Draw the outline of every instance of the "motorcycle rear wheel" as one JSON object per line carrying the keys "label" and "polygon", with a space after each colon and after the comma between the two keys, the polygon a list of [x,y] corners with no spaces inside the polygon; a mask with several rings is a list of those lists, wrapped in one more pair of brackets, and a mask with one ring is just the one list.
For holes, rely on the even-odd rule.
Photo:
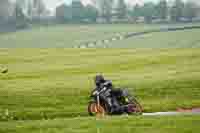
{"label": "motorcycle rear wheel", "polygon": [[134,106],[133,107],[133,111],[130,113],[137,113],[141,114],[143,111],[142,107],[138,101],[136,100],[138,99],[132,98],[130,101],[130,105]]}

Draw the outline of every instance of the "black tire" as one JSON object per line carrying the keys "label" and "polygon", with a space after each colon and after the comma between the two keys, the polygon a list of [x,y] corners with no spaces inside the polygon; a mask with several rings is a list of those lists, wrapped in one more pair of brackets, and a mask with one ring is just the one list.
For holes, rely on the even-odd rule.
{"label": "black tire", "polygon": [[90,116],[103,115],[107,114],[106,113],[106,111],[104,107],[100,105],[101,106],[97,106],[97,103],[94,101],[90,101],[92,102],[89,102],[88,108],[88,112]]}
{"label": "black tire", "polygon": [[88,107],[88,112],[90,116],[94,116],[95,115],[91,108],[92,108],[92,104],[96,103],[94,101],[90,101],[92,102],[89,102]]}
{"label": "black tire", "polygon": [[142,107],[138,101],[137,100],[137,99],[132,97],[130,100],[130,104],[132,104],[135,108],[135,112],[131,112],[133,113],[137,113],[141,114],[143,111]]}

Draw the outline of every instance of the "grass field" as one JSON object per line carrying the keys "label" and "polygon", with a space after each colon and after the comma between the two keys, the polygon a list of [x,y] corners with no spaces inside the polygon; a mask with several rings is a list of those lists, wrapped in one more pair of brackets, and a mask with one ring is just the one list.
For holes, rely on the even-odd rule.
{"label": "grass field", "polygon": [[[118,36],[118,34],[123,35],[132,32],[139,32],[149,30],[153,30],[168,27],[182,26],[183,25],[145,25],[118,24],[114,25],[60,25],[53,27],[45,27],[35,28],[31,30],[27,30],[14,33],[0,34],[0,48],[70,48],[84,44],[88,42],[99,41],[109,39]],[[127,40],[118,41],[110,42],[108,47],[133,48],[156,48],[185,47],[189,47],[188,45],[192,43],[197,43],[195,41],[199,42],[198,35],[200,30],[196,30],[192,31],[187,31],[163,33],[152,34],[139,37],[140,38],[131,38]],[[183,37],[187,37],[189,44],[185,44]],[[193,24],[185,24],[184,26],[190,26]],[[101,45],[97,47],[104,47],[104,45]],[[195,44],[196,48],[200,46]],[[156,39],[158,35],[159,39]],[[179,38],[175,38],[176,35]],[[197,23],[193,25],[198,25]],[[183,45],[182,47],[182,43],[184,43]]]}
{"label": "grass field", "polygon": [[55,117],[70,116],[74,113],[86,113],[89,92],[94,88],[93,79],[96,73],[104,73],[107,78],[112,79],[116,86],[126,87],[137,96],[146,111],[165,111],[173,109],[177,107],[188,106],[188,107],[200,105],[200,88],[200,70],[199,66],[200,62],[200,49],[164,49],[162,50],[146,49],[87,49],[83,50],[75,49],[1,49],[0,53],[1,53],[0,59],[1,63],[9,67],[9,73],[4,75],[2,74],[0,78],[0,83],[1,87],[0,92],[1,113],[7,109],[15,116],[16,116],[20,119],[35,118],[37,119],[43,117],[43,113],[49,117]]}
{"label": "grass field", "polygon": [[4,122],[0,122],[0,127],[6,127],[4,128],[0,128],[0,132],[5,133],[28,133],[26,132],[33,133],[123,133],[146,133],[148,130],[148,133],[199,133],[200,128],[199,125],[200,121],[200,117],[198,116],[176,116],[148,117],[144,117],[138,116],[136,117],[110,117],[102,119],[88,118],[82,118],[64,119],[48,120],[34,121],[30,121],[22,122],[24,121],[14,122],[10,122],[8,126],[8,124]]}
{"label": "grass field", "polygon": [[133,37],[129,38],[128,39],[110,43],[109,46],[109,47],[116,48],[200,48],[200,40],[199,36],[200,32],[200,29],[194,29],[190,30],[181,31],[169,32],[165,32],[148,34],[137,37]]}
{"label": "grass field", "polygon": [[50,27],[46,27],[36,28],[32,30],[28,30],[22,31],[15,33],[9,33],[4,35],[0,35],[0,41],[1,39],[0,47],[3,48],[30,48],[28,47],[35,48],[47,48],[51,47],[54,48],[56,47],[61,48],[66,47],[64,48],[69,48],[90,41],[94,41],[109,38],[119,33],[124,34],[128,32],[135,31],[135,32],[140,31],[158,28],[161,26],[154,25],[156,26],[140,25],[136,26],[132,25],[112,25],[114,26],[106,25],[81,25],[83,26],[77,25],[58,25],[60,26]]}
{"label": "grass field", "polygon": [[[125,49],[82,49],[60,48],[39,48],[42,47],[65,47],[65,43],[69,47],[73,47],[75,40],[90,39],[92,35],[97,36],[91,39],[101,39],[111,36],[117,32],[132,31],[129,25],[118,27],[106,25],[93,27],[85,34],[79,33],[80,27],[72,27],[62,26],[47,28],[35,29],[31,31],[24,31],[0,35],[0,66],[8,67],[8,74],[0,74],[0,132],[4,133],[11,132],[25,133],[28,132],[54,133],[67,132],[92,132],[104,133],[111,132],[138,132],[143,133],[148,129],[149,132],[170,132],[191,133],[199,131],[199,116],[179,116],[159,117],[135,116],[127,118],[125,117],[110,117],[99,120],[87,117],[87,109],[88,97],[90,92],[94,86],[93,81],[93,77],[98,73],[102,73],[109,79],[113,80],[114,85],[118,87],[128,88],[132,94],[135,94],[137,98],[141,103],[145,112],[164,111],[174,110],[179,107],[200,107],[200,53],[198,37],[199,30],[180,31],[171,33],[155,33],[136,38],[130,38],[110,45],[115,48],[120,47],[122,42]],[[145,29],[158,28],[161,26],[153,27],[149,26],[141,27],[133,26],[134,31],[141,31]],[[65,30],[70,30],[70,38],[64,36]],[[138,48],[140,43],[143,49],[127,49],[130,48]],[[98,126],[100,126],[100,131],[96,131]],[[64,31],[63,27],[67,27]],[[19,121],[12,121],[13,119]]]}

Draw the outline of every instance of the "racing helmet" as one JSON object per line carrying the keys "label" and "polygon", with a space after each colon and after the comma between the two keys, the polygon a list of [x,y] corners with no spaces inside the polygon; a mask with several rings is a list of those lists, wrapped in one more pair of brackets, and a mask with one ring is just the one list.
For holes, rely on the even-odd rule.
{"label": "racing helmet", "polygon": [[104,75],[99,74],[97,75],[96,75],[94,80],[96,85],[96,86],[100,86],[100,84],[105,82],[105,80],[103,76]]}

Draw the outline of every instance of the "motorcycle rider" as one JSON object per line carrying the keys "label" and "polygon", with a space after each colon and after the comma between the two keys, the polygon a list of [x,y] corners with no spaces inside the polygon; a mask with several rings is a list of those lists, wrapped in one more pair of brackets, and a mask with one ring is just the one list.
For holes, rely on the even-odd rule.
{"label": "motorcycle rider", "polygon": [[104,100],[108,105],[110,109],[110,113],[114,114],[115,113],[119,113],[128,112],[128,107],[126,106],[122,106],[120,105],[118,99],[116,98],[120,96],[121,94],[122,96],[122,90],[118,89],[112,89],[114,88],[111,81],[109,80],[105,80],[103,76],[101,75],[96,75],[95,78],[96,90],[101,91],[102,89],[106,89],[103,91],[104,92],[100,94],[100,98]]}

